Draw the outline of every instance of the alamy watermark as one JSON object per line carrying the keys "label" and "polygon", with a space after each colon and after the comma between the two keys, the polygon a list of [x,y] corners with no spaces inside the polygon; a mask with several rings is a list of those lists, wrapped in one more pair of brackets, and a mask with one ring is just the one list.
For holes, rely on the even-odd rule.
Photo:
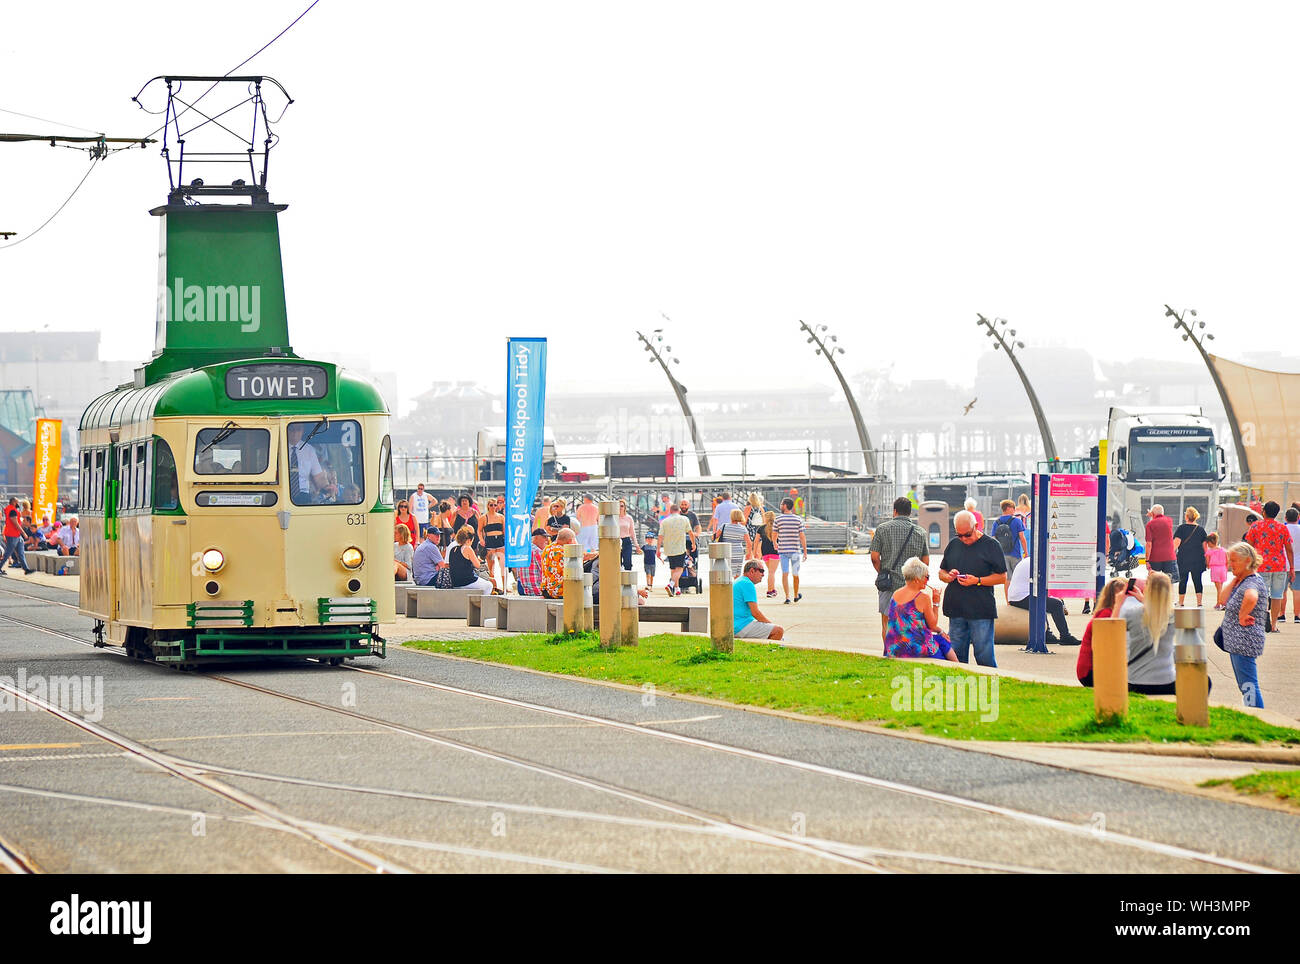
{"label": "alamy watermark", "polygon": [[977,675],[941,676],[925,673],[920,666],[914,668],[911,675],[900,674],[891,680],[891,707],[896,712],[978,712],[980,722],[995,722],[999,716],[999,680],[997,676]]}
{"label": "alamy watermark", "polygon": [[25,693],[37,700],[52,704],[65,711],[76,713],[89,722],[97,722],[103,718],[103,676],[28,675],[25,668],[19,668],[14,677],[0,676],[0,712],[38,711],[39,707],[13,692]]}
{"label": "alamy watermark", "polygon": [[167,321],[223,323],[238,322],[241,331],[250,333],[260,330],[261,285],[209,285],[185,284],[183,277],[177,276],[172,285],[164,285],[159,294],[160,307],[166,314]]}

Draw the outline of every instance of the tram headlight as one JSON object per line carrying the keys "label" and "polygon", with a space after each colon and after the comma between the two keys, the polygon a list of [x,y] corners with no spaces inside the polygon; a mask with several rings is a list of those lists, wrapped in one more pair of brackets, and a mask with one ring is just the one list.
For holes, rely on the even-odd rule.
{"label": "tram headlight", "polygon": [[219,549],[211,548],[203,552],[201,558],[201,562],[204,568],[209,572],[214,573],[219,571],[223,568],[225,560],[224,555]]}
{"label": "tram headlight", "polygon": [[345,549],[341,555],[340,560],[342,564],[346,569],[351,570],[359,569],[362,565],[364,560],[364,556],[361,550],[354,546]]}

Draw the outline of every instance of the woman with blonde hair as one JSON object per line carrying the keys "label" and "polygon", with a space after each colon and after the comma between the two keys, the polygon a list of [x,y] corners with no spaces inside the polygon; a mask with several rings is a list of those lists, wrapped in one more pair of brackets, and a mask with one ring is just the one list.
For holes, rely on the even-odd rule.
{"label": "woman with blonde hair", "polygon": [[395,527],[394,561],[395,575],[395,582],[411,582],[414,557],[414,549],[411,544],[412,538],[411,530],[404,523],[397,523]]}
{"label": "woman with blonde hair", "polygon": [[1239,542],[1227,549],[1228,564],[1233,576],[1220,592],[1218,600],[1225,608],[1222,624],[1215,634],[1215,641],[1230,657],[1236,680],[1246,706],[1264,707],[1259,685],[1256,661],[1263,652],[1269,612],[1269,590],[1264,578],[1256,571],[1262,560],[1257,550],[1247,542]]}
{"label": "woman with blonde hair", "polygon": [[1144,587],[1138,580],[1127,580],[1125,593],[1115,614],[1126,621],[1128,642],[1127,652],[1129,691],[1150,695],[1175,693],[1173,598],[1172,582],[1166,573],[1154,572],[1149,574]]}
{"label": "woman with blonde hair", "polygon": [[768,576],[766,598],[774,598],[778,595],[775,586],[776,575],[779,568],[779,554],[776,543],[777,537],[774,525],[776,513],[768,509],[763,516],[763,524],[759,529],[753,543],[757,546],[756,550],[766,566]]}
{"label": "woman with blonde hair", "polygon": [[763,524],[764,515],[763,508],[763,496],[755,491],[749,495],[747,505],[745,509],[745,522],[750,540],[750,551],[749,558],[759,560],[759,546],[757,537],[758,531]]}
{"label": "woman with blonde hair", "polygon": [[1178,606],[1183,606],[1189,577],[1195,592],[1197,608],[1203,607],[1203,575],[1206,568],[1205,548],[1207,537],[1206,531],[1198,522],[1200,514],[1196,508],[1188,506],[1184,515],[1185,521],[1173,532],[1178,576]]}
{"label": "woman with blonde hair", "polygon": [[740,580],[744,562],[751,557],[751,542],[744,521],[744,511],[739,508],[731,510],[729,522],[724,523],[719,527],[716,537],[718,541],[727,543],[731,545],[730,562],[733,580]]}

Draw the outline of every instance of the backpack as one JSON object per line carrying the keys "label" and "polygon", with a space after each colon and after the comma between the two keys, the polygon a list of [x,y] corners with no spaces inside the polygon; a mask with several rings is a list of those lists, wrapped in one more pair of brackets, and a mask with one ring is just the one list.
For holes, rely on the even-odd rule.
{"label": "backpack", "polygon": [[1013,516],[1001,516],[995,525],[994,536],[1005,555],[1015,555],[1015,539],[1010,522]]}

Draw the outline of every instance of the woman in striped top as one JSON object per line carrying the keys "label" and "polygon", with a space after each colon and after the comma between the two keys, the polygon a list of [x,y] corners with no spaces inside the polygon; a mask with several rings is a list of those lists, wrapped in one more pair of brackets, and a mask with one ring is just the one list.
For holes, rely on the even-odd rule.
{"label": "woman in striped top", "polygon": [[718,540],[731,544],[730,562],[733,580],[740,580],[743,565],[750,555],[751,541],[744,520],[744,512],[738,508],[732,510],[730,516],[731,521],[720,526],[717,532]]}

